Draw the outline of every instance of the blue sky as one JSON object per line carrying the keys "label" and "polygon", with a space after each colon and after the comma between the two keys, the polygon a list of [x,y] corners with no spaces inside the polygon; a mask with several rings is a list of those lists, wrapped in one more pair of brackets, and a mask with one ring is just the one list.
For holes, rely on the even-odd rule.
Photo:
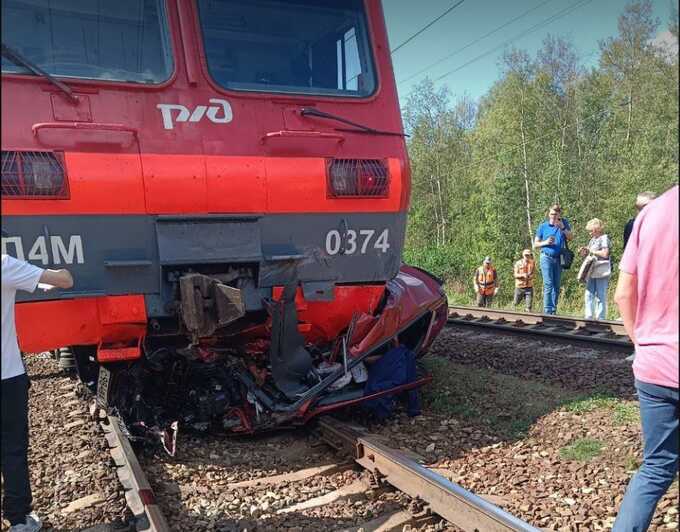
{"label": "blue sky", "polygon": [[[428,75],[434,79],[462,66],[536,25],[541,27],[508,45],[526,49],[533,57],[547,34],[561,35],[572,39],[584,65],[596,65],[598,60],[598,41],[617,34],[617,20],[628,0],[465,0],[462,4],[438,21],[427,30],[392,55],[401,105],[405,104],[408,95],[416,84]],[[392,49],[453,5],[455,0],[382,0],[390,43]],[[485,94],[499,75],[498,61],[504,53],[501,48],[438,81],[437,85],[446,84],[455,96],[466,94],[475,99]],[[529,10],[531,11],[511,24],[431,68],[427,72],[409,80],[404,80],[424,68]],[[652,0],[654,14],[661,22],[659,33],[667,30],[672,0]],[[563,12],[565,14],[544,26],[544,21]]]}

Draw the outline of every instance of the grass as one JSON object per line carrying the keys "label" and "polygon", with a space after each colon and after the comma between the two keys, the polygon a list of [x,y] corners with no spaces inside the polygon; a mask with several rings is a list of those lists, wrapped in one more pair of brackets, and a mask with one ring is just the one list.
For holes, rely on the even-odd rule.
{"label": "grass", "polygon": [[565,405],[565,410],[575,413],[580,414],[591,412],[597,409],[605,409],[611,411],[613,424],[619,426],[634,423],[639,423],[639,406],[634,402],[626,401],[602,394],[597,394],[589,397],[582,397],[570,402]]}
{"label": "grass", "polygon": [[639,407],[636,403],[619,401],[614,407],[614,423],[617,425],[623,425],[633,423],[639,423],[640,421]]}
{"label": "grass", "polygon": [[423,388],[423,400],[435,413],[453,416],[491,429],[501,437],[518,438],[524,436],[535,421],[540,417],[558,408],[566,402],[574,401],[574,394],[559,387],[497,373],[493,371],[457,364],[439,357],[425,357],[422,362],[433,375],[434,380],[433,385]]}
{"label": "grass", "polygon": [[638,459],[634,456],[628,456],[625,463],[626,471],[635,471],[639,468],[641,464]]}
{"label": "grass", "polygon": [[565,405],[565,409],[570,412],[581,414],[591,412],[597,409],[604,408],[613,408],[617,403],[617,399],[605,395],[597,394],[589,397],[582,397]]}
{"label": "grass", "polygon": [[550,412],[560,409],[577,414],[584,414],[598,410],[609,412],[613,424],[619,426],[639,422],[639,408],[636,402],[622,400],[602,393],[584,396],[557,386],[498,373],[494,371],[455,363],[441,357],[427,356],[421,361],[433,376],[433,384],[422,390],[424,404],[437,414],[451,416],[490,429],[501,438],[520,438],[526,435],[532,424],[540,417]]}
{"label": "grass", "polygon": [[564,459],[582,461],[588,461],[601,454],[603,445],[599,440],[588,438],[583,438],[574,441],[573,443],[560,449],[560,456]]}

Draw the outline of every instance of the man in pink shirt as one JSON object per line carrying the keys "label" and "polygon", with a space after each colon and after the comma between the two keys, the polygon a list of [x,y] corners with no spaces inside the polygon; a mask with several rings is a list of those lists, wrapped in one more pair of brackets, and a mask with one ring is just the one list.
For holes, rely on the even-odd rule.
{"label": "man in pink shirt", "polygon": [[678,471],[679,459],[678,411],[679,406],[678,359],[678,306],[679,190],[677,185],[649,204],[638,216],[621,261],[619,278],[615,296],[627,333],[636,346],[633,368],[639,400],[644,445],[643,464],[630,482],[612,532],[646,531],[649,526],[658,502],[673,481]]}

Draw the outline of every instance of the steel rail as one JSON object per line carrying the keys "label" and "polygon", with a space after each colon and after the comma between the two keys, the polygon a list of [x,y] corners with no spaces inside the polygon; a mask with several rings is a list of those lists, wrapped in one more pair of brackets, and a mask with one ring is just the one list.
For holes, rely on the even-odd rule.
{"label": "steel rail", "polygon": [[170,530],[165,518],[156,502],[154,493],[140,465],[129,441],[120,428],[120,419],[115,416],[107,416],[101,421],[100,425],[105,435],[109,448],[110,453],[117,468],[116,473],[124,489],[126,501],[135,518],[135,530],[147,532],[169,532]]}
{"label": "steel rail", "polygon": [[360,427],[351,426],[331,418],[323,418],[318,421],[322,439],[335,448],[344,448],[350,450],[356,462],[379,478],[384,480],[411,497],[419,499],[426,503],[432,511],[456,526],[466,531],[503,532],[537,532],[538,529],[418,463],[401,451],[390,448],[375,437],[365,433]]}
{"label": "steel rail", "polygon": [[576,317],[560,316],[463,306],[449,306],[448,323],[489,328],[517,333],[533,334],[551,337],[555,337],[592,343],[601,343],[630,348],[632,344],[621,322],[606,320],[588,320]]}

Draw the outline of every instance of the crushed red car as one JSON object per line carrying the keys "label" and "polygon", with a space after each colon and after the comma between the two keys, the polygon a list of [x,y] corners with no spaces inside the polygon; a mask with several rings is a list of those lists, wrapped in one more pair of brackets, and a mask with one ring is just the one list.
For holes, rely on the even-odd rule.
{"label": "crushed red car", "polygon": [[391,388],[366,394],[365,388],[374,364],[394,347],[402,346],[417,357],[425,353],[444,325],[447,314],[447,301],[440,281],[422,270],[404,265],[396,277],[385,284],[382,296],[371,312],[355,313],[346,328],[334,338],[327,339],[319,332],[313,334],[302,318],[304,303],[295,287],[282,289],[268,304],[268,316],[264,323],[244,326],[231,336],[215,336],[197,344],[144,346],[145,356],[136,362],[113,364],[100,368],[98,390],[100,399],[121,416],[133,438],[159,440],[170,454],[175,454],[174,444],[178,427],[202,431],[218,429],[236,433],[249,433],[302,424],[322,413],[410,390],[428,382],[432,377],[422,374]]}

